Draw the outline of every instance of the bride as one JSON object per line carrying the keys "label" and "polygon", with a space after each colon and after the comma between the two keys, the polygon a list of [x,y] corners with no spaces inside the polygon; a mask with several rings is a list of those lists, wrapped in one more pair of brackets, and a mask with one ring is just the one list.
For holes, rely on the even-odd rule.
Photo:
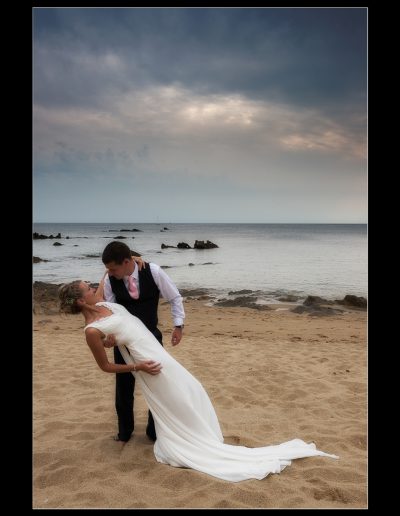
{"label": "bride", "polygon": [[[86,325],[84,329],[87,342],[99,367],[104,371],[110,373],[133,372],[155,421],[157,439],[154,445],[154,453],[158,462],[177,467],[191,468],[221,479],[234,482],[250,479],[262,479],[271,473],[280,473],[293,459],[314,456],[339,457],[317,450],[315,444],[295,439],[280,444],[255,448],[225,444],[215,410],[202,384],[161,346],[153,335],[139,319],[131,314],[121,305],[103,301],[104,280],[104,276],[97,290],[80,280],[63,285],[59,292],[61,311],[82,314]],[[109,362],[102,340],[109,334],[113,335],[126,364],[114,364]]]}

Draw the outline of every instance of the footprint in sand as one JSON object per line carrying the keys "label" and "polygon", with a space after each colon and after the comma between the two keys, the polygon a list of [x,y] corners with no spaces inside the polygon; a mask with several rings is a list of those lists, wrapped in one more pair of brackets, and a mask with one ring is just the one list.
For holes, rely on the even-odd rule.
{"label": "footprint in sand", "polygon": [[326,500],[344,503],[348,503],[352,501],[352,497],[345,490],[337,488],[332,488],[328,487],[330,488],[326,488],[318,490],[314,490],[313,497],[317,500]]}

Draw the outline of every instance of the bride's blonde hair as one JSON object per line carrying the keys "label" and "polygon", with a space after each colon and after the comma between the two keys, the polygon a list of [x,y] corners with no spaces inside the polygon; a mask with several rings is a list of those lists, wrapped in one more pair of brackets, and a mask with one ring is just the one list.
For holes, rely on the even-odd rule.
{"label": "bride's blonde hair", "polygon": [[82,292],[80,288],[81,280],[77,280],[63,285],[59,288],[58,294],[60,301],[60,311],[66,313],[76,314],[81,312],[81,307],[75,302],[82,297]]}

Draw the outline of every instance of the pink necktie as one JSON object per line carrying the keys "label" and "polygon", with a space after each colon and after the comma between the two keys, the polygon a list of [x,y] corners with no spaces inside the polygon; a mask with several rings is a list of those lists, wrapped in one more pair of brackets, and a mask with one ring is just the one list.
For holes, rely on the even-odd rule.
{"label": "pink necktie", "polygon": [[128,282],[129,286],[128,291],[130,295],[133,299],[138,299],[139,297],[139,295],[137,287],[134,279],[133,276],[128,276]]}

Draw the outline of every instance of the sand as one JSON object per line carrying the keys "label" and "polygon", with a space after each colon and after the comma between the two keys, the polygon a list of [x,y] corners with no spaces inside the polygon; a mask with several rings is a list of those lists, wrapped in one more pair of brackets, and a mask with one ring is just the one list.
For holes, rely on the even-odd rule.
{"label": "sand", "polygon": [[[99,370],[85,341],[82,316],[59,315],[52,305],[35,305],[34,328],[33,401],[34,412],[33,459],[33,508],[367,508],[367,312],[352,309],[342,314],[314,316],[282,310],[261,311],[248,308],[218,308],[205,305],[206,300],[185,300],[186,324],[183,341],[176,347],[171,347],[171,321],[169,305],[162,301],[160,305],[160,328],[164,335],[164,347],[203,383],[214,405],[227,443],[254,447],[280,443],[295,438],[315,442],[319,450],[339,455],[339,461],[321,456],[295,460],[280,474],[270,475],[264,479],[230,483],[193,470],[178,468],[157,463],[145,431],[148,410],[138,387],[135,398],[135,433],[125,446],[113,440],[117,427],[114,399],[115,376]],[[109,358],[112,362],[112,350],[108,350]]]}

